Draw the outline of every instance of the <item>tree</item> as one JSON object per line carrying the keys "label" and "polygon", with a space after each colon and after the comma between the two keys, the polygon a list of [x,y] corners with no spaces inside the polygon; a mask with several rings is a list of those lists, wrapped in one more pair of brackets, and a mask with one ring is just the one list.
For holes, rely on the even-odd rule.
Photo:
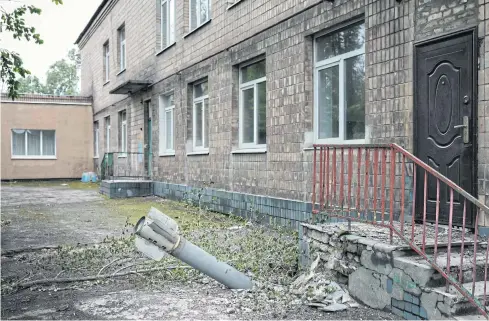
{"label": "tree", "polygon": [[[44,42],[36,31],[35,27],[26,25],[25,20],[25,16],[28,14],[41,14],[41,9],[32,5],[22,5],[10,12],[8,12],[1,5],[0,8],[1,13],[0,28],[0,32],[1,34],[4,30],[11,33],[14,39],[30,41],[33,40],[37,44],[41,44]],[[18,95],[20,85],[19,76],[23,78],[30,74],[30,71],[24,68],[23,62],[19,54],[4,48],[0,48],[0,62],[1,66],[0,73],[0,79],[2,83],[6,83],[8,88],[8,96],[15,99]],[[55,5],[62,4],[62,0],[51,0]]]}
{"label": "tree", "polygon": [[40,79],[36,76],[28,75],[24,78],[19,78],[19,85],[17,89],[17,93],[31,93],[38,94],[61,95],[77,95],[79,92],[78,85],[79,81],[78,72],[81,60],[80,55],[74,47],[68,53],[67,57],[57,61],[51,65],[46,73],[46,84],[41,83]]}
{"label": "tree", "polygon": [[40,94],[44,94],[46,93],[46,89],[37,76],[27,75],[26,77],[19,80],[18,93],[27,93]]}
{"label": "tree", "polygon": [[59,95],[75,95],[79,94],[78,87],[79,78],[77,74],[77,71],[80,65],[80,56],[75,49],[71,49],[68,54],[68,60],[62,59],[50,66],[47,72],[45,91],[46,94]]}

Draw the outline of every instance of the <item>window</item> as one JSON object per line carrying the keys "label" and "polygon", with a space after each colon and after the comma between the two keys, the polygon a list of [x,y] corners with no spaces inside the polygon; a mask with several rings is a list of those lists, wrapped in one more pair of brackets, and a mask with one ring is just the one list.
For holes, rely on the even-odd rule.
{"label": "window", "polygon": [[210,0],[190,0],[190,30],[193,30],[200,26],[206,22],[210,19]]}
{"label": "window", "polygon": [[104,61],[104,78],[105,82],[108,82],[109,80],[109,54],[110,56],[109,49],[109,42],[106,42],[103,47]]}
{"label": "window", "polygon": [[169,46],[175,42],[175,13],[174,0],[161,0],[161,50]]}
{"label": "window", "polygon": [[315,137],[317,141],[355,141],[362,142],[365,138],[365,72],[364,23],[358,23],[338,31],[315,38]]}
{"label": "window", "polygon": [[240,87],[239,110],[239,136],[240,148],[264,148],[266,143],[266,71],[265,60],[261,60],[244,66],[240,68]]}
{"label": "window", "polygon": [[171,155],[175,153],[174,148],[174,97],[173,93],[169,94],[160,96],[159,113],[159,154],[162,155],[169,154]]}
{"label": "window", "polygon": [[106,152],[109,152],[110,148],[110,127],[111,129],[110,121],[110,117],[108,116],[109,117],[105,117],[105,129],[106,127],[105,136],[105,148]]}
{"label": "window", "polygon": [[42,130],[12,129],[12,158],[55,158],[56,154],[56,149],[55,130]]}
{"label": "window", "polygon": [[204,81],[193,85],[193,132],[193,147],[195,151],[208,149],[209,131],[209,123],[208,106],[209,102],[208,95],[208,82]]}
{"label": "window", "polygon": [[[124,110],[120,112],[119,113],[119,125],[120,123],[119,129],[120,127],[119,134],[120,148],[120,152],[125,153],[127,152],[127,130],[126,111]],[[124,155],[125,154],[121,155],[124,156]]]}
{"label": "window", "polygon": [[94,157],[97,158],[99,157],[99,123],[100,122],[96,121],[93,126],[94,132]]}
{"label": "window", "polygon": [[122,27],[118,29],[119,47],[119,57],[120,71],[124,71],[126,68],[126,43],[125,28],[123,25]]}

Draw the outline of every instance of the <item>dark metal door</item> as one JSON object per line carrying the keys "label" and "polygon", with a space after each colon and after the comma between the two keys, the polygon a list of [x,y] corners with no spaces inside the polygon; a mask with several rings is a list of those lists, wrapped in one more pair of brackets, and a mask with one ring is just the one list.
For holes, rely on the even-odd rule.
{"label": "dark metal door", "polygon": [[[415,151],[418,157],[462,188],[473,195],[475,191],[474,184],[474,142],[473,127],[474,105],[473,80],[474,76],[473,57],[473,34],[465,34],[445,40],[441,40],[418,46],[416,50],[415,100]],[[436,180],[428,175],[426,214],[427,221],[435,222],[437,191],[437,185]],[[450,189],[440,182],[440,201],[439,224],[448,224],[450,199]],[[418,219],[423,218],[424,188],[425,181],[424,172],[418,168],[417,175],[416,198]],[[463,198],[454,191],[453,225],[461,226],[463,215]],[[467,202],[466,226],[473,226],[473,208]]]}

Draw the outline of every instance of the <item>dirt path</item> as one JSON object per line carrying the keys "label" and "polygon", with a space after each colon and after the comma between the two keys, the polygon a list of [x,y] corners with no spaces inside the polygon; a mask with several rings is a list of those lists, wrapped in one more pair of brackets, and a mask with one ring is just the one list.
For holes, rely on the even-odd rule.
{"label": "dirt path", "polygon": [[[124,238],[119,238],[102,250],[98,244],[80,251],[80,247],[70,247],[66,250],[48,250],[2,255],[2,295],[1,318],[6,319],[302,319],[391,320],[395,317],[388,313],[361,307],[335,313],[322,312],[291,300],[275,297],[275,292],[265,291],[246,294],[224,289],[217,283],[197,273],[191,278],[165,272],[142,274],[94,282],[81,282],[32,287],[21,289],[8,286],[30,280],[47,278],[92,275],[115,257],[133,256],[131,263],[138,259],[131,243],[120,244]],[[126,230],[126,215],[132,221],[146,212],[150,206],[164,206],[165,212],[179,220],[183,230],[191,231],[194,225],[198,227],[194,234],[197,242],[202,236],[202,228],[210,229],[222,237],[217,243],[226,245],[220,255],[224,255],[232,249],[246,253],[256,245],[251,241],[257,236],[269,237],[268,233],[261,234],[246,228],[234,230],[236,222],[219,214],[211,221],[202,220],[201,216],[192,215],[191,210],[179,203],[172,203],[153,198],[125,200],[104,200],[96,190],[78,190],[63,186],[34,187],[30,186],[2,187],[2,251],[44,245],[75,245],[79,243],[99,243],[107,236],[121,237],[122,231]],[[237,260],[242,264],[250,260],[245,256],[239,256]],[[106,269],[112,273],[124,264]],[[271,250],[276,250],[276,243],[270,241]],[[228,240],[240,236],[237,241],[226,244]],[[216,252],[222,249],[215,247]]]}

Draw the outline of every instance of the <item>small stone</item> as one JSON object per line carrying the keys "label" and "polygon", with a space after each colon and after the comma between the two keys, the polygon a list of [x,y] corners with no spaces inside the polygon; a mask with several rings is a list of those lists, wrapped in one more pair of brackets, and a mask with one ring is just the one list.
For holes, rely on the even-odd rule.
{"label": "small stone", "polygon": [[229,314],[233,314],[237,311],[233,308],[230,308],[226,310],[226,313]]}
{"label": "small stone", "polygon": [[348,295],[350,294],[344,293],[342,299],[341,303],[344,303],[342,304],[349,302],[351,299],[352,298]]}
{"label": "small stone", "polygon": [[334,304],[324,307],[320,308],[320,310],[328,312],[333,312],[342,311],[348,309],[348,308],[346,305],[338,303],[334,303]]}
{"label": "small stone", "polygon": [[357,302],[353,301],[351,302],[349,302],[347,303],[349,307],[354,308],[358,308],[359,306],[359,304]]}
{"label": "small stone", "polygon": [[327,305],[322,303],[316,302],[309,302],[305,304],[308,306],[322,308],[327,307]]}

